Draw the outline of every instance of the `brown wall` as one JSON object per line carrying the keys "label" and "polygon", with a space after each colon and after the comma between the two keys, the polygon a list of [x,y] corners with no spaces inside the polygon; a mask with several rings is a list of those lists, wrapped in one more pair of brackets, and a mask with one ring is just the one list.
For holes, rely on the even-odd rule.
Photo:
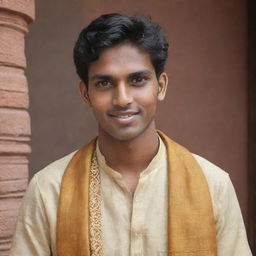
{"label": "brown wall", "polygon": [[31,175],[50,162],[77,148],[96,135],[97,127],[89,110],[84,108],[80,99],[77,88],[78,79],[75,73],[72,61],[72,47],[79,31],[92,19],[103,13],[110,12],[122,12],[130,14],[143,13],[149,14],[165,28],[171,43],[169,63],[167,69],[170,80],[167,100],[159,106],[157,122],[159,128],[194,152],[200,154],[229,172],[236,188],[245,219],[247,219],[247,102],[246,95],[247,91],[246,48],[247,44],[246,25],[246,11],[245,0],[228,0],[222,1],[204,0],[192,1],[186,0],[158,1],[154,0],[142,1],[108,0],[66,1],[54,0],[37,1],[37,21],[32,25],[27,45],[28,69],[27,75],[29,80],[31,103],[30,111],[32,119],[32,153],[30,161]]}

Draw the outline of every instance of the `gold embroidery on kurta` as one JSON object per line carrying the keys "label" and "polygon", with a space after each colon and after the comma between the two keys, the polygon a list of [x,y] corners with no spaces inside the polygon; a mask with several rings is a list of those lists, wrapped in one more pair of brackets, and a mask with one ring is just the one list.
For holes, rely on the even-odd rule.
{"label": "gold embroidery on kurta", "polygon": [[90,250],[91,256],[99,256],[103,255],[102,248],[102,239],[101,234],[102,236],[101,223],[101,204],[100,183],[100,174],[96,156],[96,155],[95,151],[92,160],[90,175],[89,196],[89,218],[90,246]]}

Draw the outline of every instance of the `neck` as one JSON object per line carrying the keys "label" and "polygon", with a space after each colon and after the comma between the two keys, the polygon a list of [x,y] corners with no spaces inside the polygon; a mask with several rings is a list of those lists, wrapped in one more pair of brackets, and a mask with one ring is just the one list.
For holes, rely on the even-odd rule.
{"label": "neck", "polygon": [[138,174],[146,168],[156,154],[158,150],[158,136],[155,128],[155,124],[153,122],[152,126],[148,127],[143,133],[139,135],[135,138],[131,140],[119,140],[102,131],[99,132],[99,146],[100,150],[104,156],[108,166],[122,174],[126,174],[131,173]]}

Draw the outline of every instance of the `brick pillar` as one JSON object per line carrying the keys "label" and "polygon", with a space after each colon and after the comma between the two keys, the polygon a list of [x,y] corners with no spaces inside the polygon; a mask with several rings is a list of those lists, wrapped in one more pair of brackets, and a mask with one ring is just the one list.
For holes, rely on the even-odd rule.
{"label": "brick pillar", "polygon": [[21,200],[27,185],[28,175],[28,162],[27,157],[30,153],[30,147],[28,144],[30,137],[30,117],[27,110],[29,102],[27,81],[24,72],[26,65],[26,60],[24,52],[24,40],[25,36],[28,32],[28,24],[34,20],[34,0],[0,0],[0,256],[7,256],[9,251],[11,239]]}

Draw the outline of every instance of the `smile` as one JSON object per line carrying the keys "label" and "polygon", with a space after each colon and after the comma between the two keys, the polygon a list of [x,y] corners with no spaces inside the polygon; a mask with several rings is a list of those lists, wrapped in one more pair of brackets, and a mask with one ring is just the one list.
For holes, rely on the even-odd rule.
{"label": "smile", "polygon": [[130,112],[128,113],[117,113],[109,114],[110,117],[116,122],[120,124],[128,124],[132,123],[137,116],[138,114],[138,112]]}
{"label": "smile", "polygon": [[118,118],[125,119],[131,117],[133,115],[124,115],[122,116],[114,116]]}

